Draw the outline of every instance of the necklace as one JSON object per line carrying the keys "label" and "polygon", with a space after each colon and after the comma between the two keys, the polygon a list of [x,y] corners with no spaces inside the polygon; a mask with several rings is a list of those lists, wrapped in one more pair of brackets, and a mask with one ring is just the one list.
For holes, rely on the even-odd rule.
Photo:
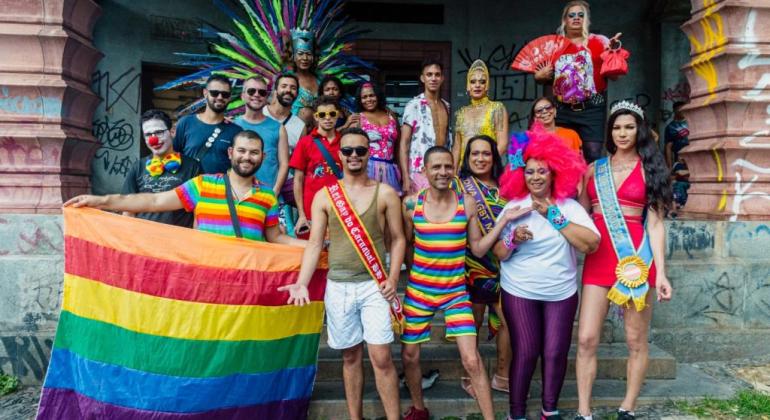
{"label": "necklace", "polygon": [[485,105],[489,103],[490,99],[486,95],[480,99],[476,99],[472,98],[470,99],[471,105],[471,106],[476,107]]}

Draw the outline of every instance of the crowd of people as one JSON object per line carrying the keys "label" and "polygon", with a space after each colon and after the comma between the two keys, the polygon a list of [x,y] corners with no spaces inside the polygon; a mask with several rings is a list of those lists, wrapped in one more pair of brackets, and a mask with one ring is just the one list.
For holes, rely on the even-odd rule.
{"label": "crowd of people", "polygon": [[[632,419],[647,366],[649,328],[654,300],[670,300],[673,288],[666,276],[664,252],[665,234],[662,219],[672,207],[672,187],[667,163],[656,142],[648,118],[637,104],[622,101],[607,109],[607,80],[599,74],[602,53],[614,39],[588,33],[590,8],[584,1],[570,1],[564,9],[559,33],[572,42],[557,61],[538,70],[535,79],[553,86],[554,97],[541,97],[532,102],[528,131],[510,134],[505,106],[488,98],[490,79],[486,64],[478,59],[468,70],[466,86],[469,103],[452,116],[448,102],[440,97],[445,70],[440,62],[427,60],[418,71],[424,91],[408,103],[400,117],[388,108],[383,90],[375,81],[361,81],[347,102],[344,83],[332,76],[319,80],[312,71],[314,57],[306,39],[298,37],[293,50],[296,69],[268,80],[255,76],[242,81],[243,114],[234,119],[225,116],[234,83],[222,75],[210,76],[203,91],[204,111],[182,117],[173,128],[169,116],[154,109],[141,114],[141,132],[152,155],[142,158],[128,175],[121,195],[77,196],[64,205],[96,207],[146,219],[235,237],[305,247],[298,283],[282,287],[289,304],[308,304],[308,285],[324,248],[328,247],[329,270],[325,299],[329,346],[342,352],[345,393],[351,419],[362,419],[363,359],[364,341],[387,419],[401,419],[397,372],[390,346],[401,334],[403,370],[412,401],[405,419],[429,419],[423,395],[420,345],[429,341],[433,317],[443,310],[447,338],[456,343],[465,375],[459,385],[476,400],[485,420],[494,418],[491,390],[509,393],[510,419],[525,419],[530,383],[539,359],[542,367],[542,419],[561,419],[557,404],[566,373],[573,326],[579,305],[577,354],[578,420],[591,420],[591,394],[597,369],[597,350],[601,328],[611,302],[622,307],[629,355],[626,395],[617,412],[617,419]],[[497,364],[490,379],[478,350],[478,336],[486,320],[497,345]],[[674,163],[686,137],[686,122],[677,114],[677,126],[665,131],[669,164]],[[410,270],[404,296],[397,293],[403,263]],[[586,253],[580,294],[576,253]]]}

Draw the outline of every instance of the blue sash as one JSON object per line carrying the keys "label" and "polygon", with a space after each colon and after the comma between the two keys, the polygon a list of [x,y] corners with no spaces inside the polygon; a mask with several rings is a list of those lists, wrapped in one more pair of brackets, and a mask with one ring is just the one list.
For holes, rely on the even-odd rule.
{"label": "blue sash", "polygon": [[594,179],[597,193],[603,216],[614,248],[618,258],[618,264],[615,271],[617,279],[607,296],[609,300],[620,306],[628,307],[632,300],[637,311],[642,311],[646,305],[646,296],[649,290],[648,278],[653,256],[646,230],[641,244],[636,250],[618,201],[609,156],[595,161]]}

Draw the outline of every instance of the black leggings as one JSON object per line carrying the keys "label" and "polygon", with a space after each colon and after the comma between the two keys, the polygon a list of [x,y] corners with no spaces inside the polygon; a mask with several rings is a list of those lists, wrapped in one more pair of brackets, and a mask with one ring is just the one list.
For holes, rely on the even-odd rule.
{"label": "black leggings", "polygon": [[513,351],[513,357],[509,373],[509,393],[510,415],[515,418],[526,416],[526,402],[530,384],[538,359],[542,358],[541,362],[542,380],[542,408],[546,411],[556,411],[568,363],[568,354],[571,342],[573,325],[578,304],[578,293],[562,301],[550,302],[534,300],[517,297],[502,291],[502,308],[510,334]]}

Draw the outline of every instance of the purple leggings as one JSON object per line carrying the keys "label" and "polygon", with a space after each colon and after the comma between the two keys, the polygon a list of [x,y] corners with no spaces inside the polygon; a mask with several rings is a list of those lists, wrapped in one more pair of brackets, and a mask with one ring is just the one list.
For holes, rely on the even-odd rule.
{"label": "purple leggings", "polygon": [[542,408],[546,411],[555,411],[566,372],[573,325],[578,304],[578,293],[562,301],[548,302],[517,297],[502,291],[502,307],[511,338],[513,357],[509,373],[509,390],[510,416],[515,417],[525,417],[527,396],[532,378],[538,359],[541,358],[542,382]]}

